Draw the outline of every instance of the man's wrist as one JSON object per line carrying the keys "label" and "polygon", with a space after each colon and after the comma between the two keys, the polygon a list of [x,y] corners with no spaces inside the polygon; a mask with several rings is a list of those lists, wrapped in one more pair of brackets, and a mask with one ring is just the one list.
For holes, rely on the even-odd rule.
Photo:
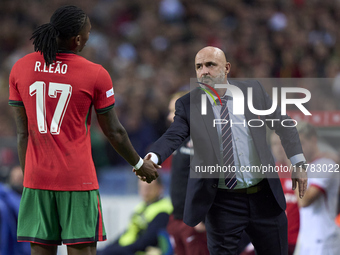
{"label": "man's wrist", "polygon": [[160,163],[159,162],[159,156],[153,152],[150,152],[146,155],[151,155],[151,158],[150,158],[152,162],[154,162],[156,164]]}
{"label": "man's wrist", "polygon": [[297,163],[304,161],[306,161],[305,157],[304,157],[303,153],[299,153],[301,154],[297,154],[289,158],[291,162],[291,164],[295,166]]}
{"label": "man's wrist", "polygon": [[305,170],[307,170],[307,162],[305,161],[301,161],[295,164],[296,169],[297,168],[301,168]]}
{"label": "man's wrist", "polygon": [[135,166],[132,167],[136,170],[139,170],[142,166],[144,162],[142,158],[140,156],[139,160]]}

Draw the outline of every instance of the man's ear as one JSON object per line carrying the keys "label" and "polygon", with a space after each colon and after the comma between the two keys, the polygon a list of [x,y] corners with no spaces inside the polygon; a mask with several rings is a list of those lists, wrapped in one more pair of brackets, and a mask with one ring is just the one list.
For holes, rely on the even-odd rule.
{"label": "man's ear", "polygon": [[226,67],[225,72],[226,76],[230,71],[231,66],[230,62],[227,62],[225,67]]}
{"label": "man's ear", "polygon": [[80,46],[80,39],[81,41],[80,35],[77,35],[75,38],[75,42],[77,46]]}
{"label": "man's ear", "polygon": [[72,51],[76,51],[77,52],[81,42],[79,41],[81,40],[80,35],[76,35],[78,36],[74,36],[70,39],[71,41],[71,45]]}

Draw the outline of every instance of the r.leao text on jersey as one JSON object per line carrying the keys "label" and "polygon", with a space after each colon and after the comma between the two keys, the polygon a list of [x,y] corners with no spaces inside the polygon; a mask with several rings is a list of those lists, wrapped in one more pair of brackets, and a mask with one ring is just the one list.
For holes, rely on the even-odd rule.
{"label": "r.leao text on jersey", "polygon": [[31,53],[21,59],[13,66],[10,76],[10,106],[25,107],[28,123],[28,142],[25,165],[24,186],[29,188],[66,191],[89,190],[98,189],[98,183],[91,153],[90,133],[91,111],[93,105],[97,113],[104,113],[112,108],[115,102],[111,78],[107,71],[102,66],[93,63],[78,55],[71,53],[58,53],[56,61],[52,65],[46,66],[43,57],[40,53]]}
{"label": "r.leao text on jersey", "polygon": [[51,64],[47,67],[45,64],[45,62],[37,61],[35,62],[34,71],[37,72],[53,73],[60,74],[66,74],[67,72],[67,68],[68,68],[67,64],[63,64],[62,61],[57,61]]}

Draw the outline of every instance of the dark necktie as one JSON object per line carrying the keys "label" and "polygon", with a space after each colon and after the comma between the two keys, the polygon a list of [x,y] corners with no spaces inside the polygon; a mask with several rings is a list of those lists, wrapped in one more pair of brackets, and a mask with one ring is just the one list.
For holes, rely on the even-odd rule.
{"label": "dark necktie", "polygon": [[[228,169],[232,169],[232,166],[234,166],[234,158],[233,151],[232,138],[232,134],[230,122],[229,113],[227,105],[227,99],[228,98],[224,97],[220,99],[222,100],[221,115],[220,113],[221,119],[225,120],[221,126],[222,143],[223,147],[223,162],[224,166],[228,167]],[[225,184],[228,188],[232,189],[236,186],[237,182],[236,176],[236,172],[228,171],[227,170],[225,177]]]}

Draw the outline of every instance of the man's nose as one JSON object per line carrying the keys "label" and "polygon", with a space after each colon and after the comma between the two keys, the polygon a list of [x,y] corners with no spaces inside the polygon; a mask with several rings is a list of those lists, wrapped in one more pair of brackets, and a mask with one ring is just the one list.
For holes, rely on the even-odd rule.
{"label": "man's nose", "polygon": [[205,66],[202,67],[201,76],[208,75],[210,74],[209,70],[210,69]]}

